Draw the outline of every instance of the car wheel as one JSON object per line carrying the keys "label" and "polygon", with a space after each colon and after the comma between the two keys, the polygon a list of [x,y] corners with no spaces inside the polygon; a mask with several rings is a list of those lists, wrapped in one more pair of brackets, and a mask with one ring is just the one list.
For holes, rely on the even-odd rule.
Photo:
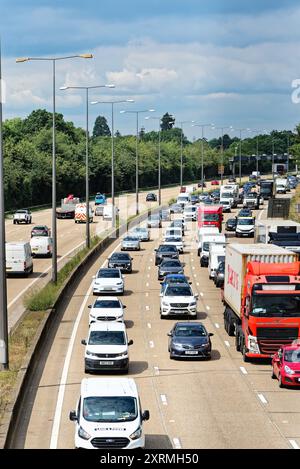
{"label": "car wheel", "polygon": [[13,224],[16,224],[16,221],[14,219]]}

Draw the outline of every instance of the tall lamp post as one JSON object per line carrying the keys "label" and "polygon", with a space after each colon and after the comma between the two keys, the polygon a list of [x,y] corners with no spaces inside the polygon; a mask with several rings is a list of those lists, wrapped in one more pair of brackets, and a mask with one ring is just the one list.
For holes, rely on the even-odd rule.
{"label": "tall lamp post", "polygon": [[134,100],[129,98],[125,100],[103,101],[92,101],[91,103],[92,105],[99,104],[110,104],[111,106],[111,161],[111,186],[112,208],[112,227],[114,228],[116,224],[115,221],[115,217],[116,213],[115,208],[115,200],[114,177],[114,124],[114,105],[116,104],[129,102],[133,104]]}
{"label": "tall lamp post", "polygon": [[265,129],[251,129],[253,130],[247,129],[250,132],[255,132],[257,133],[256,138],[256,155],[252,155],[255,156],[256,156],[256,171],[258,174],[259,165],[258,167],[259,155],[259,132],[263,132],[264,133],[268,131]]}
{"label": "tall lamp post", "polygon": [[86,156],[85,160],[86,166],[86,247],[90,249],[90,233],[89,200],[89,109],[88,105],[89,95],[89,89],[108,88],[113,88],[116,86],[112,84],[105,84],[107,85],[85,86],[66,86],[60,87],[60,90],[68,90],[70,89],[85,90],[86,98]]}
{"label": "tall lamp post", "polygon": [[181,138],[180,163],[180,187],[182,187],[183,181],[183,124],[188,123],[193,123],[196,121],[192,120],[186,120],[188,121],[183,121],[179,122],[181,129]]}
{"label": "tall lamp post", "polygon": [[204,184],[204,129],[207,127],[214,127],[214,124],[212,123],[210,124],[192,124],[192,127],[199,127],[202,129],[201,144],[201,184],[202,188],[201,192],[203,193],[204,187],[203,188]]}
{"label": "tall lamp post", "polygon": [[2,82],[1,51],[1,41],[0,44],[0,215],[1,219],[0,232],[0,293],[1,297],[0,306],[0,363],[5,370],[9,368],[8,339],[8,325],[7,302],[7,293],[6,270],[5,241],[5,219],[4,196],[4,179],[3,156],[2,108],[2,103],[3,99],[2,92]]}
{"label": "tall lamp post", "polygon": [[216,127],[214,125],[213,129],[216,130],[221,130],[221,167],[222,165],[221,172],[221,186],[223,183],[224,163],[224,149],[223,144],[224,134],[224,130],[229,129],[230,129],[232,132],[233,128],[232,126],[228,126]]}
{"label": "tall lamp post", "polygon": [[52,264],[52,282],[57,283],[57,234],[56,211],[56,143],[55,120],[55,106],[56,102],[55,89],[55,82],[56,62],[62,60],[77,58],[82,58],[86,59],[93,58],[93,54],[80,54],[78,55],[67,56],[61,57],[52,58],[38,57],[29,57],[17,58],[16,61],[18,63],[32,61],[48,61],[52,62],[52,71],[53,93],[53,115],[52,122],[53,120],[52,129],[52,235],[53,241]]}
{"label": "tall lamp post", "polygon": [[138,133],[139,127],[139,114],[142,113],[148,112],[152,112],[156,111],[153,109],[147,109],[145,110],[122,110],[119,112],[123,114],[126,113],[131,113],[136,115],[136,215],[140,214],[139,213],[139,191],[138,193],[139,187],[139,176],[138,172],[139,168],[138,159],[138,143],[139,137]]}
{"label": "tall lamp post", "polygon": [[241,152],[242,146],[242,132],[248,131],[249,133],[250,129],[248,128],[242,128],[238,129],[233,129],[239,131],[240,135],[239,142],[239,181],[241,185],[242,173],[242,156]]}

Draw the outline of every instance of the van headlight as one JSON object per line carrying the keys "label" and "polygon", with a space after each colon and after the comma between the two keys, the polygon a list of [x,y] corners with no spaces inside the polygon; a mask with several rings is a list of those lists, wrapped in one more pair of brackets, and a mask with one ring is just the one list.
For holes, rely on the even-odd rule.
{"label": "van headlight", "polygon": [[93,357],[94,357],[98,356],[88,350],[86,351],[86,355]]}
{"label": "van headlight", "polygon": [[130,435],[130,439],[134,440],[139,439],[142,435],[142,427],[140,427],[142,426],[138,427],[136,431]]}
{"label": "van headlight", "polygon": [[78,432],[78,436],[83,439],[85,440],[89,440],[91,438],[91,434],[90,436],[80,425]]}

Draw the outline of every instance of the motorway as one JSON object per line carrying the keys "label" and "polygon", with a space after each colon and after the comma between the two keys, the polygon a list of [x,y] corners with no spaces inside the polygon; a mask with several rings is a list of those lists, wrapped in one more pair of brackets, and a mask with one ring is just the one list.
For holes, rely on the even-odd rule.
{"label": "motorway", "polygon": [[[223,306],[220,299],[220,292],[208,278],[207,269],[200,267],[194,240],[196,235],[196,223],[190,223],[186,238],[186,249],[181,258],[185,264],[185,272],[192,282],[192,290],[199,293],[198,318],[213,335],[212,339],[213,351],[211,361],[170,361],[167,349],[167,335],[175,321],[159,319],[159,295],[160,285],[157,279],[157,269],[154,264],[154,248],[159,245],[161,233],[157,230],[152,230],[152,241],[143,244],[141,252],[133,253],[133,273],[125,276],[125,294],[121,299],[127,307],[125,318],[129,339],[133,339],[134,344],[130,349],[130,365],[129,376],[135,378],[139,389],[143,409],[150,409],[150,420],[144,423],[146,438],[146,448],[274,448],[300,448],[300,421],[299,390],[279,389],[277,380],[271,380],[271,363],[243,363],[241,354],[235,350],[234,338],[227,335],[223,326]],[[45,357],[36,371],[34,381],[28,391],[13,447],[18,448],[74,448],[74,426],[68,419],[69,411],[75,409],[81,381],[84,377],[84,348],[81,344],[81,339],[86,338],[88,330],[88,306],[96,299],[91,294],[91,279],[99,267],[106,264],[106,259],[111,252],[120,249],[117,239],[89,270],[66,301],[61,321],[54,335],[45,347]],[[254,242],[249,240],[230,237],[229,242]],[[265,208],[257,213],[257,217],[266,218],[266,203]]]}
{"label": "motorway", "polygon": [[[13,326],[22,314],[24,310],[23,301],[24,295],[31,289],[46,283],[51,279],[51,268],[52,260],[48,258],[34,258],[34,273],[28,277],[9,277],[7,283],[8,295],[9,329]],[[85,244],[85,238],[86,228],[85,224],[75,224],[73,219],[65,220],[57,219],[57,237],[58,268],[59,270],[74,254],[78,250],[82,249]],[[30,241],[30,232],[34,225],[46,225],[51,228],[51,219],[52,213],[51,209],[36,211],[32,213],[32,224],[28,225],[24,224],[14,225],[12,220],[5,220],[6,242]],[[135,214],[135,194],[128,194],[116,198],[116,204],[119,208],[120,220],[125,220],[129,217]],[[91,235],[101,235],[112,226],[110,221],[103,221],[102,217],[94,217],[94,221],[91,225]],[[177,195],[179,188],[162,188],[162,203],[166,203],[173,197]],[[148,208],[155,208],[159,203],[151,202],[145,203],[146,194],[141,191],[140,198],[140,211],[141,213]],[[107,203],[111,203],[110,198]]]}

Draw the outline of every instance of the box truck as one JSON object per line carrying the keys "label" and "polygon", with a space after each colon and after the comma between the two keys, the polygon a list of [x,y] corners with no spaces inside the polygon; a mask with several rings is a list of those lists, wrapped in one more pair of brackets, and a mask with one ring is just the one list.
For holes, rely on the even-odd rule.
{"label": "box truck", "polygon": [[235,335],[236,349],[242,353],[244,362],[255,358],[265,358],[270,357],[283,345],[291,344],[294,339],[299,339],[300,315],[300,284],[298,256],[278,246],[267,244],[239,244],[234,243],[226,245],[225,268],[225,276],[223,298],[223,302],[225,306],[224,315],[224,327],[229,336]]}

